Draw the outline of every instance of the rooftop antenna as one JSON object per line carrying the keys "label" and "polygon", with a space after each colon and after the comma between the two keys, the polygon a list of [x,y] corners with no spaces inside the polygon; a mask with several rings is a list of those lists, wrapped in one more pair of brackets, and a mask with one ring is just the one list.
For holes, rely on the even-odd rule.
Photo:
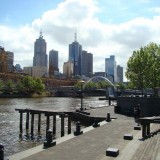
{"label": "rooftop antenna", "polygon": [[77,40],[77,33],[75,31],[75,43]]}
{"label": "rooftop antenna", "polygon": [[43,38],[42,31],[41,29],[40,32],[40,38]]}

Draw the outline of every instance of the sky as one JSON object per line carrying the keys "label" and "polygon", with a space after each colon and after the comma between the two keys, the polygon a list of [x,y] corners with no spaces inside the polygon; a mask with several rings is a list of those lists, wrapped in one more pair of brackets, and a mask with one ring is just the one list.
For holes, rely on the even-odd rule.
{"label": "sky", "polygon": [[132,56],[134,50],[138,50],[152,42],[160,44],[160,0],[136,0],[132,1],[124,0],[29,0],[25,1],[19,0],[0,0],[1,7],[0,8],[0,46],[4,47],[6,51],[10,51],[14,52],[14,65],[19,63],[22,67],[33,66],[34,47],[34,43],[39,37],[41,30],[45,40],[47,43],[47,55],[51,49],[59,51],[59,64],[60,72],[63,72],[63,63],[68,61],[68,54],[69,46],[74,40],[74,34],[77,33],[77,41],[82,45],[82,49],[93,54],[93,72],[105,72],[105,58],[107,58],[114,54],[117,64],[124,67],[124,75],[126,70],[128,58]]}

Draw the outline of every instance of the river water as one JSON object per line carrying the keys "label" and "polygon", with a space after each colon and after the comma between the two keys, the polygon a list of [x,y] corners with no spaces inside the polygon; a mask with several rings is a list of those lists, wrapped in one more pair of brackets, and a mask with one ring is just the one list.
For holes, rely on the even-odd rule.
{"label": "river water", "polygon": [[[68,98],[70,97],[65,98],[59,97],[61,98],[53,97],[47,97],[43,98],[0,98],[0,141],[4,146],[4,155],[7,156],[11,155],[16,153],[27,149],[43,143],[45,139],[45,124],[46,120],[45,117],[42,117],[42,125],[41,130],[42,138],[40,139],[30,140],[22,139],[24,140],[19,140],[19,112],[15,111],[16,108],[21,109],[29,108],[36,109],[50,110],[57,111],[74,111],[78,108],[80,108],[81,102],[79,98]],[[99,97],[88,97],[83,99],[83,105],[85,108],[106,106],[106,101],[99,101]],[[60,137],[60,118],[57,117],[57,128],[56,139],[58,136],[58,132]],[[37,118],[35,116],[35,124],[36,122]],[[72,127],[72,132],[74,129],[72,125]],[[38,125],[34,125],[37,130],[36,126]]]}

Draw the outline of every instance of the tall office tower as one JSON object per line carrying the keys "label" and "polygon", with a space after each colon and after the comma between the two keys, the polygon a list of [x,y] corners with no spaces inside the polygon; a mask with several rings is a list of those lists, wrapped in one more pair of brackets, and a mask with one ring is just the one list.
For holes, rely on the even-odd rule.
{"label": "tall office tower", "polygon": [[117,69],[116,65],[115,56],[113,55],[111,55],[110,58],[105,58],[105,67],[106,77],[112,82],[117,82]]}
{"label": "tall office tower", "polygon": [[122,67],[119,65],[117,65],[117,82],[123,83],[123,67]]}
{"label": "tall office tower", "polygon": [[3,47],[0,46],[0,72],[5,73],[3,72],[8,72],[7,59],[7,55]]}
{"label": "tall office tower", "polygon": [[9,51],[6,51],[7,57],[7,64],[8,72],[13,72],[14,71],[14,67],[13,63],[14,59],[14,53]]}
{"label": "tall office tower", "polygon": [[58,51],[52,50],[49,52],[49,76],[53,76],[57,73],[55,72],[59,72],[58,63]]}
{"label": "tall office tower", "polygon": [[43,40],[43,36],[41,31],[40,34],[40,35],[38,39],[36,39],[36,41],[34,45],[34,53],[33,62],[33,66],[36,66],[45,67],[43,66],[47,67],[47,60],[46,47],[46,43],[44,38]]}
{"label": "tall office tower", "polygon": [[93,73],[93,54],[89,53],[86,53],[88,52],[83,50],[82,53],[82,75],[86,76],[87,77],[91,77]]}
{"label": "tall office tower", "polygon": [[66,62],[64,62],[63,69],[63,73],[66,77],[71,78],[73,74],[73,63],[70,61]]}
{"label": "tall office tower", "polygon": [[77,41],[77,36],[75,32],[75,41],[71,44],[69,44],[69,62],[70,60],[73,64],[73,73],[74,77],[76,75],[81,75],[81,61],[82,47]]}

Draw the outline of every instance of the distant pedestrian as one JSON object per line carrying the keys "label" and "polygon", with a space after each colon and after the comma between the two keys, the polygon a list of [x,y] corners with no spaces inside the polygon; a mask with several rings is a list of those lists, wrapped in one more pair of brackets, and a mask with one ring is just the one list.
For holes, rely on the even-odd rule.
{"label": "distant pedestrian", "polygon": [[141,116],[141,111],[140,104],[136,104],[138,105],[134,107],[134,114],[135,122],[138,123],[139,126],[139,119]]}

